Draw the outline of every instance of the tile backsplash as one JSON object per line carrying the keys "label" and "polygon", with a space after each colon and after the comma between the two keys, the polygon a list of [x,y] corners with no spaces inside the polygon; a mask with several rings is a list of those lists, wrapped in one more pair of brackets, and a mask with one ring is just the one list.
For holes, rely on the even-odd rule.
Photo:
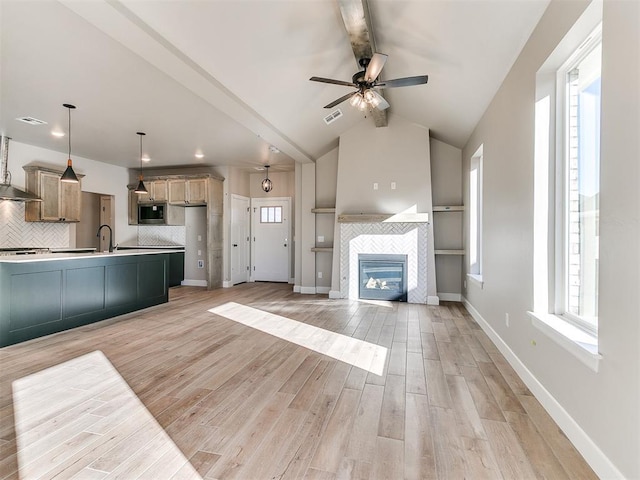
{"label": "tile backsplash", "polygon": [[0,200],[0,248],[12,248],[31,247],[44,248],[48,247],[59,248],[70,247],[70,224],[58,223],[30,222],[25,222],[25,203],[5,200]]}
{"label": "tile backsplash", "polygon": [[185,226],[167,226],[139,225],[138,230],[138,244],[147,246],[164,245],[185,245],[186,241],[186,231]]}

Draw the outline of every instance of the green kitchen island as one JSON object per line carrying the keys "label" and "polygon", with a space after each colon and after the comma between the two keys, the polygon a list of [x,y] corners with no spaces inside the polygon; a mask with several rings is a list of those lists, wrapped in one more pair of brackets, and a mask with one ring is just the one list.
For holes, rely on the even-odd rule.
{"label": "green kitchen island", "polygon": [[64,253],[0,256],[0,347],[9,345],[102,320],[163,303],[168,302],[169,275],[172,255],[185,255],[183,250],[149,250],[140,249],[93,253]]}

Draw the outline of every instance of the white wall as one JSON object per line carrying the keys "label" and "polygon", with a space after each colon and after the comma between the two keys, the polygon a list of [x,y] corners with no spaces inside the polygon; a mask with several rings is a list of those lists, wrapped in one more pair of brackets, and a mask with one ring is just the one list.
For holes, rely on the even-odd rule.
{"label": "white wall", "polygon": [[[114,243],[127,244],[137,244],[137,227],[128,225],[128,193],[129,173],[127,169],[80,157],[72,156],[75,173],[86,175],[82,180],[82,191],[115,196]],[[22,167],[30,164],[46,166],[62,171],[66,168],[67,154],[44,149],[12,140],[9,146],[9,169],[12,174],[12,185],[24,189],[25,181],[25,173]],[[75,233],[70,236],[75,239]]]}
{"label": "white wall", "polygon": [[[603,17],[600,255],[599,348],[602,358],[597,374],[532,326],[526,313],[533,306],[533,180],[535,76],[537,71],[589,2],[553,0],[548,9],[463,150],[464,178],[468,177],[470,159],[480,144],[484,144],[483,270],[484,288],[467,281],[466,297],[471,306],[496,334],[498,341],[525,374],[525,381],[543,394],[539,397],[600,476],[608,478],[640,478],[640,295],[640,224],[639,220],[640,138],[639,86],[640,82],[640,1],[604,1]],[[464,181],[465,204],[468,204],[468,181]],[[510,328],[505,325],[505,312],[511,314]]]}

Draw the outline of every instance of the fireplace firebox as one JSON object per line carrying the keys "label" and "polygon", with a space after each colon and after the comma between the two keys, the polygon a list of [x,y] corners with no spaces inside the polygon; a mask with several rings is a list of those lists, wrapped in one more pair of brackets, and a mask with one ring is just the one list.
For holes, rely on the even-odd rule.
{"label": "fireplace firebox", "polygon": [[358,254],[359,274],[359,299],[377,300],[407,301],[407,255],[387,254]]}

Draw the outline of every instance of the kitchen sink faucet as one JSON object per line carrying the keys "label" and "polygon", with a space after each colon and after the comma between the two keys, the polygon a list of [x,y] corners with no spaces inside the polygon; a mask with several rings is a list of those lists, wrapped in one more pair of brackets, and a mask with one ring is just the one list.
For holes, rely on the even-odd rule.
{"label": "kitchen sink faucet", "polygon": [[101,230],[103,227],[107,227],[109,230],[109,252],[113,252],[114,251],[113,242],[113,235],[112,228],[107,224],[103,224],[98,228],[97,235],[96,235],[99,239]]}

